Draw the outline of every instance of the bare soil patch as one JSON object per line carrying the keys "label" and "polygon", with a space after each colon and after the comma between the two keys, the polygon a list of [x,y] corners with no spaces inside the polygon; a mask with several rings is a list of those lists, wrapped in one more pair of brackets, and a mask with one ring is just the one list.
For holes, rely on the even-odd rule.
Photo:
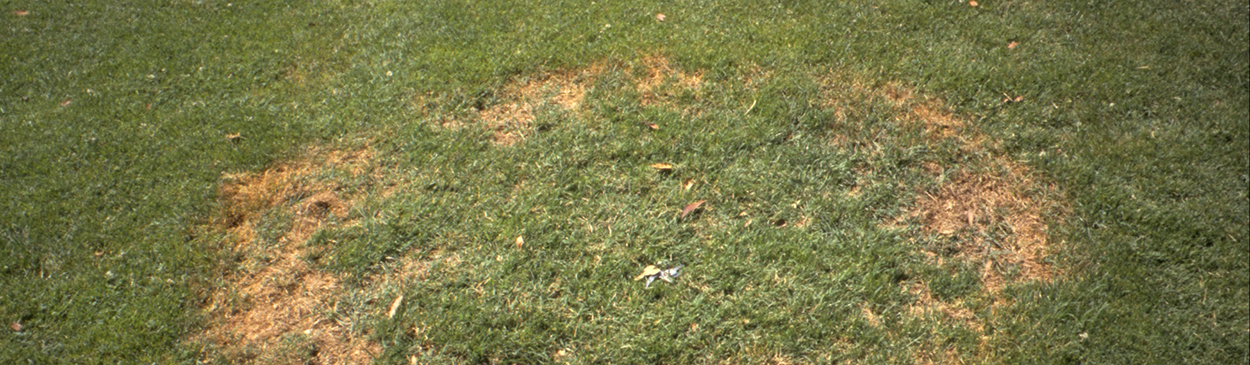
{"label": "bare soil patch", "polygon": [[226,274],[207,302],[208,327],[190,340],[208,343],[204,357],[219,356],[232,363],[291,363],[314,364],[366,363],[380,352],[380,346],[352,330],[350,320],[334,316],[342,290],[339,277],[312,267],[305,258],[310,253],[305,241],[320,229],[351,224],[348,213],[354,202],[352,197],[342,195],[344,182],[331,176],[360,176],[371,171],[372,150],[344,151],[311,148],[299,159],[260,172],[225,175],[218,192],[222,213],[212,224],[212,228],[224,233],[222,245],[237,257],[238,263],[222,265],[238,267]]}

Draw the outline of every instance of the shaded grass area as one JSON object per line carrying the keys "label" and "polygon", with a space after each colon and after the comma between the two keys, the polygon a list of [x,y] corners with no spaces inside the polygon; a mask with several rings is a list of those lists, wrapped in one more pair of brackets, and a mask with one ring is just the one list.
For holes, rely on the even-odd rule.
{"label": "shaded grass area", "polygon": [[[636,2],[626,4],[433,2],[419,4],[331,1],[281,5],[217,2],[48,3],[32,6],[4,1],[4,82],[0,89],[0,174],[3,295],[0,318],[26,328],[4,334],[0,358],[41,362],[148,362],[195,358],[201,350],[177,345],[201,323],[197,308],[218,268],[213,236],[198,236],[191,227],[209,220],[220,174],[259,168],[308,142],[336,143],[362,136],[375,141],[411,191],[366,205],[382,216],[362,217],[362,225],[313,237],[333,255],[313,261],[354,278],[352,291],[377,290],[367,278],[390,271],[404,253],[427,259],[459,255],[458,265],[435,266],[438,278],[392,289],[411,294],[401,317],[371,324],[389,362],[417,353],[450,361],[544,361],[572,348],[570,359],[633,362],[848,358],[901,363],[955,348],[960,358],[1004,362],[1245,362],[1247,337],[1247,14],[1241,3],[986,2],[975,8],[959,2],[893,2],[884,4]],[[925,161],[960,167],[976,160],[952,145],[926,145],[916,131],[895,130],[883,101],[859,103],[852,120],[881,132],[851,139],[880,142],[880,154],[827,144],[837,117],[812,101],[822,98],[814,74],[875,84],[898,80],[943,100],[996,142],[985,152],[1026,162],[1062,185],[1074,211],[1050,233],[1063,249],[1053,257],[1071,278],[1004,289],[1014,304],[999,312],[974,304],[991,329],[986,345],[961,326],[895,314],[882,331],[859,317],[863,304],[879,314],[901,311],[915,297],[898,289],[903,281],[935,270],[906,239],[876,224],[910,204],[915,189],[936,183],[917,171]],[[473,113],[502,102],[498,90],[513,78],[603,61],[624,61],[594,85],[583,117],[555,109],[541,111],[520,145],[503,149],[491,143],[490,131],[472,127]],[[672,92],[673,105],[697,107],[702,115],[642,104],[626,80],[643,71],[636,59],[663,53],[681,70],[704,72],[705,90]],[[627,280],[640,267],[659,260],[686,263],[691,271],[678,284],[643,290]],[[951,279],[931,284],[938,295],[977,302],[975,277],[957,266]],[[690,220],[674,219],[681,205],[706,198],[710,203]],[[739,81],[754,68],[772,73],[769,81],[752,90]],[[471,127],[456,131],[431,127],[448,118],[467,120]],[[658,161],[679,166],[673,174],[658,174],[645,166]],[[920,349],[908,340],[933,336],[937,349]],[[768,224],[813,218],[802,230]],[[878,187],[845,195],[861,178]],[[382,304],[346,297],[364,311]],[[508,247],[521,234],[528,249]]]}

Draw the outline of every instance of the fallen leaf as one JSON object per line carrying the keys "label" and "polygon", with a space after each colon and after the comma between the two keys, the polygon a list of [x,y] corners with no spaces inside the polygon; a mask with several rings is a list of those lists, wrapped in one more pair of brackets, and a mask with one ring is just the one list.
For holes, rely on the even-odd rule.
{"label": "fallen leaf", "polygon": [[977,7],[978,5],[979,4],[975,1],[971,1],[970,0],[969,5],[973,7]]}
{"label": "fallen leaf", "polygon": [[1022,96],[1017,96],[1014,98],[1014,102],[1020,102],[1024,100],[1024,97]]}
{"label": "fallen leaf", "polygon": [[232,142],[236,140],[237,139],[241,138],[241,134],[239,133],[228,133],[225,138],[230,141]]}
{"label": "fallen leaf", "polygon": [[659,128],[659,126],[657,124],[653,123],[647,123],[647,125],[650,129],[654,130],[658,130]]}
{"label": "fallen leaf", "polygon": [[13,322],[10,326],[11,329],[16,332],[20,332],[21,331],[23,327],[20,323],[16,322]]}
{"label": "fallen leaf", "polygon": [[388,312],[388,318],[393,318],[397,310],[400,306],[404,297],[400,294],[392,303]]}
{"label": "fallen leaf", "polygon": [[520,249],[524,245],[524,241],[523,237],[519,235],[516,239],[515,242],[517,248]]}
{"label": "fallen leaf", "polygon": [[17,16],[25,16],[29,14],[29,11],[19,10],[15,11],[13,11],[13,14]]}
{"label": "fallen leaf", "polygon": [[692,212],[698,209],[706,200],[701,200],[690,204],[684,207],[681,214],[681,218],[685,217]]}
{"label": "fallen leaf", "polygon": [[644,278],[658,274],[662,271],[659,268],[653,265],[649,265],[645,267],[643,272],[632,280],[638,281]]}
{"label": "fallen leaf", "polygon": [[410,363],[412,365],[417,365],[418,363],[417,357],[414,355],[410,355],[410,359],[409,357]]}
{"label": "fallen leaf", "polygon": [[648,166],[663,171],[670,171],[674,168],[671,164],[663,163],[655,163]]}
{"label": "fallen leaf", "polygon": [[658,20],[662,22],[663,21],[667,18],[666,17],[665,15],[661,13],[657,13],[656,18]]}
{"label": "fallen leaf", "polygon": [[686,179],[683,183],[683,188],[684,190],[688,190],[692,187],[694,183],[693,179]]}
{"label": "fallen leaf", "polygon": [[1010,42],[1007,47],[1010,49],[1014,49],[1018,44],[1019,43],[1012,41],[1014,42]]}
{"label": "fallen leaf", "polygon": [[698,323],[693,323],[690,325],[691,331],[697,331],[699,326],[698,327]]}
{"label": "fallen leaf", "polygon": [[146,109],[151,109],[152,105],[151,103],[147,103],[146,105]]}
{"label": "fallen leaf", "polygon": [[102,256],[105,253],[102,251],[95,251],[94,254],[94,256],[98,258]]}
{"label": "fallen leaf", "polygon": [[65,99],[60,105],[63,107],[69,105],[71,102],[71,100],[69,99]]}

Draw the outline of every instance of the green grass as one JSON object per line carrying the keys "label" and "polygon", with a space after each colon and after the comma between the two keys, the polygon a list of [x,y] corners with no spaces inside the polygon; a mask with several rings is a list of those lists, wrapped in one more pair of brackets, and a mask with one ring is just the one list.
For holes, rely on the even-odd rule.
{"label": "green grass", "polygon": [[[0,321],[26,327],[0,334],[0,358],[6,363],[189,363],[202,355],[184,340],[205,325],[199,307],[222,269],[219,236],[200,229],[215,215],[216,188],[223,173],[257,170],[294,156],[306,145],[350,146],[371,140],[389,179],[406,184],[393,196],[367,198],[352,216],[360,225],[319,232],[311,243],[326,253],[313,263],[349,278],[342,311],[363,316],[384,363],[404,362],[415,353],[433,362],[548,362],[559,349],[571,349],[575,361],[614,363],[764,362],[777,356],[803,362],[912,362],[919,354],[954,349],[964,361],[1007,363],[1246,363],[1248,349],[1248,144],[1250,59],[1247,8],[1238,2],[985,2],[974,8],[958,2],[894,1],[872,5],[817,2],[409,2],[319,1],[291,4],[217,1],[0,3],[0,71],[0,197]],[[1010,286],[1001,294],[1014,304],[992,311],[975,266],[927,261],[916,222],[901,230],[882,226],[939,182],[922,171],[924,162],[986,170],[989,156],[1005,156],[1032,167],[1058,186],[1072,213],[1051,222],[1059,280]],[[601,63],[609,65],[587,95],[582,114],[543,108],[523,143],[501,148],[471,120],[477,109],[499,104],[510,80]],[[932,143],[914,129],[901,127],[888,103],[835,87],[834,95],[849,101],[849,128],[822,104],[821,75],[878,86],[897,81],[939,99],[995,142],[987,151],[968,152],[951,143]],[[660,53],[686,73],[703,72],[700,90],[666,89],[675,108],[643,105],[629,81],[643,71],[641,59]],[[984,346],[975,331],[941,318],[904,315],[915,296],[901,289],[918,278],[929,278],[935,297],[967,303],[986,326]],[[434,277],[402,287],[379,287],[367,277],[395,271],[399,257],[432,258],[459,253],[460,264],[433,267]],[[687,264],[683,278],[645,290],[630,278],[657,260]],[[394,320],[372,314],[398,292],[409,298]],[[741,78],[757,68],[772,75],[756,89],[746,88]],[[851,149],[829,143],[839,133],[867,143]],[[460,118],[470,127],[454,131],[433,127],[446,118]],[[706,199],[705,209],[678,220],[682,205]],[[769,223],[807,217],[809,226],[776,228]],[[871,326],[860,313],[865,306],[881,317],[882,327]],[[678,166],[670,175],[646,167],[659,161]],[[1001,103],[1005,95],[1026,97],[1021,103]]]}

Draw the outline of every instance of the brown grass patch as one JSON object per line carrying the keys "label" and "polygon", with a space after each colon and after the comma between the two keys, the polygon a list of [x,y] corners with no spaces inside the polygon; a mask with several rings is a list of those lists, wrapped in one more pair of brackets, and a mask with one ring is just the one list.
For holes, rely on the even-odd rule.
{"label": "brown grass patch", "polygon": [[646,106],[655,105],[674,106],[672,100],[676,91],[687,90],[697,90],[701,88],[703,83],[703,73],[699,71],[688,73],[672,67],[668,58],[661,55],[652,55],[644,57],[641,61],[641,66],[645,69],[643,75],[634,79],[636,90],[642,94],[641,105]]}
{"label": "brown grass patch", "polygon": [[[869,103],[879,103],[888,107],[902,128],[921,128],[932,141],[938,141],[946,139],[956,139],[968,149],[977,149],[980,145],[980,137],[976,133],[967,130],[966,121],[953,113],[941,100],[921,95],[912,88],[893,82],[878,86],[870,86],[853,78],[842,76],[826,76],[819,79],[821,87],[820,98],[817,104],[833,112],[836,121],[841,128],[849,132],[862,132],[863,127],[855,121],[850,120],[860,108]],[[834,135],[831,141],[834,145],[879,152],[878,137],[871,140],[853,140],[843,133]],[[886,131],[867,131],[872,135],[887,135]]]}
{"label": "brown grass patch", "polygon": [[[962,298],[938,299],[930,293],[926,278],[918,277],[903,284],[902,290],[917,298],[902,314],[906,317],[931,320],[944,325],[961,327],[980,335],[982,344],[972,355],[983,360],[993,352],[983,345],[989,341],[984,329],[987,318],[979,318],[976,310],[984,306],[992,313],[1001,307],[1011,305],[1011,300],[1000,293],[1004,287],[1018,283],[1052,281],[1057,270],[1045,260],[1051,249],[1046,218],[1062,217],[1066,211],[1063,202],[1045,200],[1060,195],[1054,186],[1040,182],[1040,177],[1025,166],[991,152],[995,145],[940,100],[928,97],[905,85],[894,83],[873,86],[850,77],[835,75],[822,78],[819,104],[835,116],[831,143],[875,158],[887,146],[905,143],[929,145],[945,141],[954,142],[959,151],[971,157],[965,166],[947,168],[934,161],[922,161],[913,171],[937,180],[936,188],[917,189],[918,199],[900,215],[883,219],[878,227],[899,232],[919,232],[913,241],[937,242],[923,253],[937,266],[944,266],[951,259],[979,270],[983,290],[980,294]],[[965,360],[957,348],[939,346],[940,340],[930,339],[920,343],[913,360],[917,363],[961,363]],[[846,195],[854,198],[872,173],[870,168],[856,166],[857,183]],[[910,141],[892,136],[895,130],[921,131],[922,140]],[[891,113],[884,123],[869,124],[859,121],[872,117],[868,112]],[[862,316],[875,327],[881,322],[866,304],[862,309]],[[919,223],[918,231],[909,231],[908,226]],[[934,329],[932,335],[938,337],[940,331]]]}
{"label": "brown grass patch", "polygon": [[772,77],[772,71],[764,69],[756,65],[753,64],[748,67],[746,72],[742,76],[743,86],[749,90],[758,91],[760,87],[769,82]]}
{"label": "brown grass patch", "polygon": [[[957,325],[978,334],[983,344],[986,340],[984,322],[969,308],[971,304],[964,300],[944,301],[933,298],[927,283],[920,281],[914,281],[901,289],[916,296],[917,300],[906,308],[908,316],[914,318],[933,318],[942,323]],[[958,349],[954,347],[948,347],[943,350],[938,350],[937,330],[934,329],[932,334],[921,341],[918,347],[913,353],[913,362],[917,364],[960,364],[965,363]],[[983,359],[986,353],[983,348],[977,350],[975,355]]]}
{"label": "brown grass patch", "polygon": [[[535,121],[536,115],[545,107],[552,106],[581,115],[586,94],[592,89],[594,81],[609,67],[609,62],[598,62],[586,68],[545,72],[518,78],[498,90],[499,102],[479,111],[477,117],[483,127],[492,131],[492,140],[497,145],[510,146],[523,141]],[[642,75],[632,79],[636,90],[642,94],[642,105],[661,105],[674,108],[673,99],[676,93],[685,90],[698,90],[703,84],[703,72],[687,73],[673,67],[665,56],[653,55],[642,58],[640,65],[643,69]],[[458,130],[466,125],[461,121],[453,118],[440,120],[438,124],[445,129]],[[422,103],[424,99],[416,97],[414,103]]]}
{"label": "brown grass patch", "polygon": [[964,170],[957,171],[949,176],[949,180],[934,191],[923,194],[909,213],[920,220],[926,233],[953,238],[956,243],[950,252],[940,252],[982,267],[982,278],[989,292],[996,293],[1007,280],[1003,275],[1004,270],[1018,272],[1015,281],[1036,281],[1049,282],[1053,276],[1051,266],[1041,260],[1048,254],[1047,227],[1044,216],[1049,208],[1035,197],[1033,191],[1040,188],[1028,168],[1010,161],[999,159],[1000,171],[988,173],[976,173]]}
{"label": "brown grass patch", "polygon": [[580,111],[583,101],[595,78],[602,72],[603,65],[594,65],[588,68],[577,70],[567,70],[537,74],[504,86],[501,91],[502,102],[480,111],[477,118],[494,132],[494,143],[501,145],[512,145],[524,139],[526,130],[532,125],[537,111],[545,105],[554,105],[568,111]]}
{"label": "brown grass patch", "polygon": [[861,312],[864,317],[871,326],[875,328],[881,328],[881,322],[878,316],[873,312],[868,304],[861,304]]}
{"label": "brown grass patch", "polygon": [[945,322],[957,323],[980,334],[983,330],[983,325],[972,310],[961,300],[953,302],[945,302],[932,297],[927,284],[919,280],[901,289],[916,296],[916,302],[906,308],[909,315],[914,318],[921,318],[937,314]]}
{"label": "brown grass patch", "polygon": [[395,270],[385,270],[381,273],[370,277],[365,281],[372,285],[384,287],[389,286],[396,286],[403,287],[414,281],[421,281],[432,275],[437,276],[446,276],[455,275],[459,266],[463,261],[460,253],[450,252],[442,249],[438,249],[425,255],[414,252],[399,258]]}
{"label": "brown grass patch", "polygon": [[913,363],[919,365],[946,364],[964,364],[958,351],[954,347],[949,347],[944,350],[935,349],[931,346],[925,346],[926,348],[920,350],[915,353],[915,358]]}
{"label": "brown grass patch", "polygon": [[[359,151],[324,150],[311,148],[300,159],[256,173],[226,174],[219,189],[219,201],[222,207],[222,215],[212,222],[213,228],[225,232],[224,245],[241,258],[237,270],[225,275],[223,284],[209,296],[205,312],[209,316],[208,327],[191,339],[213,345],[216,353],[233,363],[312,363],[316,364],[367,363],[380,351],[380,346],[350,331],[351,323],[331,319],[326,315],[337,310],[337,299],[342,291],[339,277],[311,267],[304,258],[309,250],[304,244],[312,234],[322,228],[346,223],[353,199],[339,195],[342,182],[323,177],[335,171],[356,177],[371,171],[373,152],[367,148]],[[276,233],[276,242],[269,242],[262,236],[274,234],[260,231],[265,227],[285,227],[283,231]],[[290,218],[288,224],[275,224],[266,220]]]}
{"label": "brown grass patch", "polygon": [[[1049,250],[1044,215],[1055,210],[1060,204],[1038,200],[1038,195],[1054,195],[1053,187],[1044,188],[1028,168],[1004,158],[982,158],[972,161],[971,165],[984,166],[993,172],[978,173],[964,167],[947,176],[943,167],[931,161],[922,163],[921,167],[929,176],[949,178],[933,191],[923,192],[913,207],[903,216],[882,224],[893,227],[909,218],[919,218],[925,234],[952,238],[957,242],[950,252],[939,252],[983,267],[983,279],[989,292],[997,293],[1007,281],[1002,273],[1010,271],[1018,273],[1012,281],[1049,281],[1053,275],[1051,266],[1042,261]],[[966,121],[956,115],[940,100],[923,96],[910,87],[893,82],[871,87],[850,77],[835,75],[822,78],[821,105],[835,112],[840,128],[850,131],[859,131],[860,126],[846,117],[861,103],[878,102],[891,108],[897,121],[903,125],[922,128],[929,139],[936,140],[955,139],[964,151],[980,151],[985,138],[967,126]],[[853,140],[845,134],[834,134],[832,142],[836,145],[864,150],[872,156],[877,149],[878,140],[863,141]]]}
{"label": "brown grass patch", "polygon": [[[932,191],[924,192],[904,217],[897,217],[895,221],[918,219],[923,233],[942,242],[954,242],[950,246],[932,247],[925,253],[935,265],[942,266],[947,259],[960,261],[978,268],[990,311],[1011,303],[1010,299],[1001,296],[1000,291],[1007,285],[1026,282],[1050,282],[1056,270],[1043,260],[1050,249],[1047,240],[1047,228],[1044,217],[1064,212],[1061,205],[1040,200],[1039,193],[1051,194],[1055,188],[1038,186],[1028,168],[999,157],[988,162],[999,168],[986,173],[961,169],[945,175],[949,178]],[[989,340],[984,330],[984,319],[977,316],[967,299],[938,300],[932,296],[923,278],[917,278],[902,289],[916,296],[916,301],[908,307],[906,314],[913,318],[932,318],[940,322],[959,325],[979,335],[983,344]],[[917,363],[958,363],[962,361],[953,347],[942,351],[918,350]],[[991,351],[982,346],[975,352],[978,357],[988,356]],[[932,174],[941,175],[941,169],[930,166],[925,170]]]}

